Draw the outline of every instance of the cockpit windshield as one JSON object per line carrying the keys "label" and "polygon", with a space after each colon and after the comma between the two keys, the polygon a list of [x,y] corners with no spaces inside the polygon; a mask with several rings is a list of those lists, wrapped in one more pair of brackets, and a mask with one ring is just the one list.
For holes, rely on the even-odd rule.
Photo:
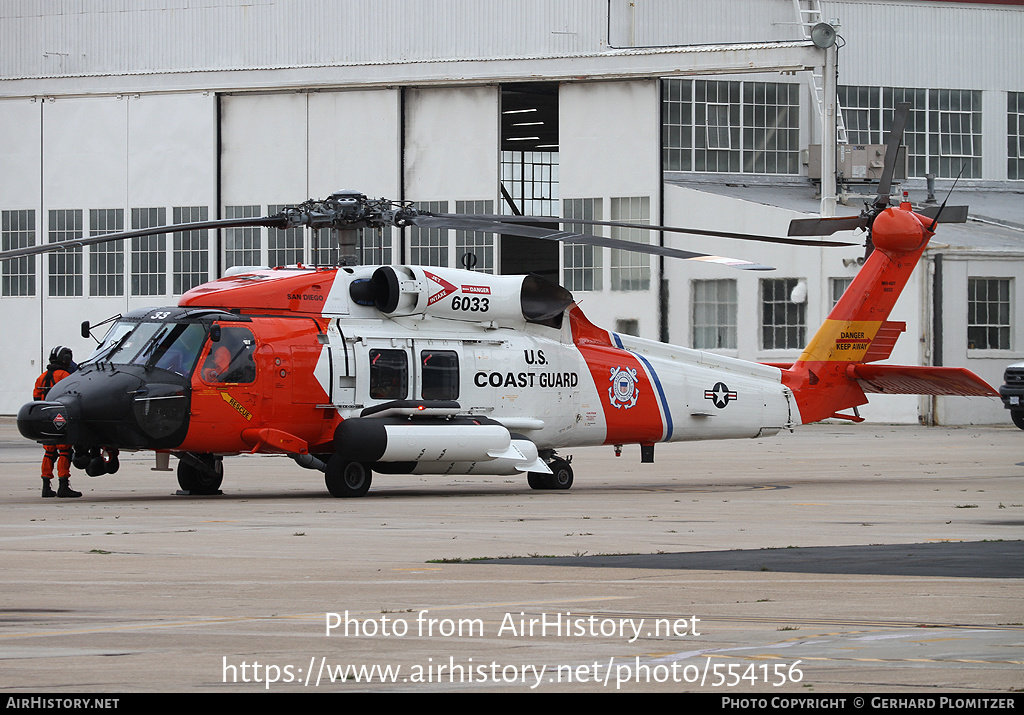
{"label": "cockpit windshield", "polygon": [[206,334],[204,326],[198,323],[148,322],[120,321],[114,325],[94,352],[83,364],[102,363],[118,365],[133,365],[162,368],[186,376],[190,374],[195,365]]}

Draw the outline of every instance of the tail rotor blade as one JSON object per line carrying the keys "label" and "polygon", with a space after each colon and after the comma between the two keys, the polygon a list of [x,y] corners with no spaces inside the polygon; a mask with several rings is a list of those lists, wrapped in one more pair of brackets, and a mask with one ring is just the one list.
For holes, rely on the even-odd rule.
{"label": "tail rotor blade", "polygon": [[888,206],[893,176],[895,171],[898,152],[902,139],[911,107],[909,102],[896,104],[893,120],[886,147],[883,171],[879,183],[878,193],[873,205],[877,208],[884,208]]}
{"label": "tail rotor blade", "polygon": [[[860,228],[865,228],[867,224],[865,218],[861,216],[847,216],[843,217],[796,219],[791,221],[789,228],[788,235],[793,236],[821,236],[830,235],[839,231],[854,230]],[[853,245],[847,243],[842,245]]]}

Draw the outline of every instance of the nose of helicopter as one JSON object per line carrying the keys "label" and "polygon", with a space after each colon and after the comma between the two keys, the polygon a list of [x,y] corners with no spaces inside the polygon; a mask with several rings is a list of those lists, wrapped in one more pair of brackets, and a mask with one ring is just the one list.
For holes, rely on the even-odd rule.
{"label": "nose of helicopter", "polygon": [[18,428],[22,435],[29,439],[46,444],[69,444],[124,448],[162,449],[175,447],[184,440],[188,427],[190,392],[186,379],[176,373],[131,366],[112,368],[93,364],[64,379],[52,388],[44,401],[36,401],[25,404],[18,413]]}

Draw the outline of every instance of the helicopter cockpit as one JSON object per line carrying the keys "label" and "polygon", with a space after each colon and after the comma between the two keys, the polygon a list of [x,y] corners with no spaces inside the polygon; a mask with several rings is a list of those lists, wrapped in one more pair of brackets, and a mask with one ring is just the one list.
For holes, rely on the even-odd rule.
{"label": "helicopter cockpit", "polygon": [[[119,318],[93,352],[79,367],[96,365],[100,368],[133,366],[149,369],[155,368],[169,371],[187,379],[203,356],[203,366],[200,373],[205,382],[222,382],[243,383],[255,380],[255,365],[253,359],[255,343],[249,328],[213,324],[214,319],[238,321],[240,317],[217,311],[187,311],[179,308],[154,311],[139,311]],[[212,344],[204,353],[208,335]]]}
{"label": "helicopter cockpit", "polygon": [[[80,364],[79,370],[53,387],[45,400],[26,404],[19,428],[29,438],[53,443],[110,444],[126,447],[158,448],[175,446],[184,438],[189,422],[192,375],[202,363],[199,375],[205,383],[248,382],[255,380],[254,341],[251,330],[238,324],[249,320],[222,310],[174,308],[142,309],[118,317],[92,355]],[[89,324],[84,324],[83,335],[90,334]]]}
{"label": "helicopter cockpit", "polygon": [[171,371],[183,376],[188,376],[194,368],[207,332],[207,326],[197,322],[186,323],[174,322],[141,322],[124,320],[116,323],[90,357],[82,363],[82,367],[97,363],[112,365],[135,365],[143,367],[153,367]]}

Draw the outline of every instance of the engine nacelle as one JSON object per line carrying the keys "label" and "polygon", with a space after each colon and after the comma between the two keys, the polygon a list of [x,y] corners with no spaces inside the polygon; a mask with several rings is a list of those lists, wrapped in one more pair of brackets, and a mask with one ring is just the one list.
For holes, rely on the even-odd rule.
{"label": "engine nacelle", "polygon": [[532,471],[549,472],[531,441],[519,435],[514,435],[500,423],[481,417],[434,418],[374,417],[347,418],[337,429],[334,440],[335,452],[345,460],[373,464],[378,471],[404,473],[513,474]]}
{"label": "engine nacelle", "polygon": [[414,266],[382,266],[374,271],[370,279],[353,281],[349,290],[356,303],[373,305],[386,315],[405,316],[422,314],[465,321],[526,321],[559,327],[564,310],[573,302],[572,294],[562,287],[535,276],[499,276],[442,268]]}

